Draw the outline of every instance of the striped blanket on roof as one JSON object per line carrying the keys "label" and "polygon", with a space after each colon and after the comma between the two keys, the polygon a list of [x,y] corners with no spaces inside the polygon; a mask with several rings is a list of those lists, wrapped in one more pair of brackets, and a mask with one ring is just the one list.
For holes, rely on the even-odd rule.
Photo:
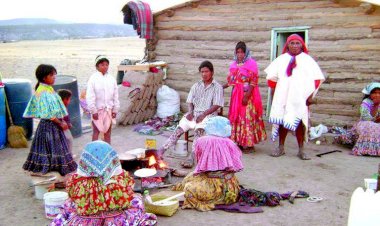
{"label": "striped blanket on roof", "polygon": [[[153,38],[153,17],[151,9],[149,4],[138,0],[134,0],[129,2],[128,2],[126,6],[124,6],[122,10],[124,14],[125,18],[124,19],[124,23],[133,24],[135,29],[140,37],[140,38],[151,39]],[[137,21],[137,30],[134,23],[133,22],[134,20]]]}

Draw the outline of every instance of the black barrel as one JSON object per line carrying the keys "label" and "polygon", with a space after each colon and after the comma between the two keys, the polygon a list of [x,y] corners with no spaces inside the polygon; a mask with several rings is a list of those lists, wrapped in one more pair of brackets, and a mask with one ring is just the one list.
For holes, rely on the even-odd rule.
{"label": "black barrel", "polygon": [[55,91],[59,90],[60,89],[66,89],[71,91],[72,93],[71,101],[68,107],[68,111],[70,119],[72,125],[71,132],[73,136],[74,137],[78,137],[82,135],[82,128],[80,110],[80,108],[78,86],[77,80],[75,76],[63,75],[57,75],[55,82],[53,86]]}
{"label": "black barrel", "polygon": [[28,103],[32,96],[32,88],[31,81],[27,79],[20,79],[16,78],[14,79],[2,79],[5,86],[5,91],[9,105],[10,110],[14,124],[18,126],[22,126],[25,130],[27,139],[31,139],[33,132],[33,118],[23,118],[23,114],[26,108]]}

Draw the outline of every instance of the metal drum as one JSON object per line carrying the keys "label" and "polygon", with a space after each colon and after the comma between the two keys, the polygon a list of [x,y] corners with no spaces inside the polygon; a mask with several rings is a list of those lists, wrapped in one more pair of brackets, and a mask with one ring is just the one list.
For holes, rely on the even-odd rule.
{"label": "metal drum", "polygon": [[57,75],[55,82],[53,86],[54,90],[56,91],[60,89],[66,89],[71,91],[72,93],[71,101],[68,107],[68,111],[70,119],[72,125],[71,132],[73,136],[74,137],[78,137],[82,135],[82,127],[81,120],[80,107],[79,98],[78,85],[77,80],[75,76],[63,75]]}

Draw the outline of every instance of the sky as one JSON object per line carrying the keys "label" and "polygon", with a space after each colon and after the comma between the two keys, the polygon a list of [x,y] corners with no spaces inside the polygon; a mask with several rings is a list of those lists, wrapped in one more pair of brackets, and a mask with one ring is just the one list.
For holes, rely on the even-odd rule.
{"label": "sky", "polygon": [[[122,7],[130,0],[1,0],[0,15],[0,20],[5,20],[19,18],[46,18],[60,21],[78,23],[98,23],[123,24],[123,15],[121,12]],[[143,0],[150,4],[152,11],[157,11],[170,6],[178,4],[186,0]]]}

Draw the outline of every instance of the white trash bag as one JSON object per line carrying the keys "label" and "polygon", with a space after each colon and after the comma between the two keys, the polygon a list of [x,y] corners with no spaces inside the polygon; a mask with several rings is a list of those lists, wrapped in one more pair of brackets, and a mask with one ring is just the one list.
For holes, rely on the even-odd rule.
{"label": "white trash bag", "polygon": [[158,89],[157,94],[157,105],[158,103],[157,110],[157,115],[159,118],[163,118],[177,114],[180,110],[180,97],[177,91],[165,85],[162,86],[162,87]]}

